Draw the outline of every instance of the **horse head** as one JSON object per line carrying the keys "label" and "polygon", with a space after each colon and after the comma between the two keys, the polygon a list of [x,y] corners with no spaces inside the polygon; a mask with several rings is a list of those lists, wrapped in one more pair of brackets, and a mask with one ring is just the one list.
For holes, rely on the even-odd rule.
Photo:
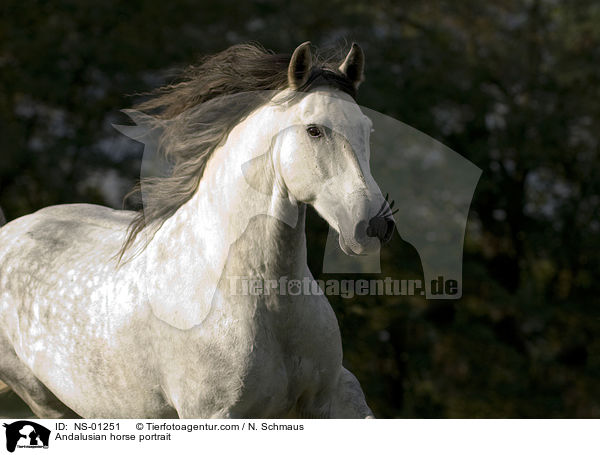
{"label": "horse head", "polygon": [[[293,103],[286,104],[280,129],[273,152],[274,166],[277,174],[291,197],[297,201],[311,205],[339,234],[339,245],[347,255],[362,255],[377,251],[381,243],[390,240],[394,227],[391,204],[383,196],[370,171],[370,152],[369,143],[372,126],[371,120],[363,113],[353,97],[363,78],[364,56],[360,47],[355,43],[340,66],[332,69],[313,68],[310,46],[308,42],[299,46],[294,52],[288,68],[288,79],[289,89],[299,94]],[[322,83],[315,83],[320,78]]]}

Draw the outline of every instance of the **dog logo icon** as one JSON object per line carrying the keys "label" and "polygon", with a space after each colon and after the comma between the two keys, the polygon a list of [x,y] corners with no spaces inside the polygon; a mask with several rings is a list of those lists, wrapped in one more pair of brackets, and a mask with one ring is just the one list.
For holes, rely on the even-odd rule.
{"label": "dog logo icon", "polygon": [[50,435],[51,431],[38,423],[22,420],[8,424],[4,424],[6,435],[6,447],[9,453],[14,452],[17,447],[22,448],[48,448]]}

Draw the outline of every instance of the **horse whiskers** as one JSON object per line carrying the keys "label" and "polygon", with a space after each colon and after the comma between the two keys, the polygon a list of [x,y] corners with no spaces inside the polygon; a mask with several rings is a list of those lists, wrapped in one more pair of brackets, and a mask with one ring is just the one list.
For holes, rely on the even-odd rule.
{"label": "horse whiskers", "polygon": [[381,216],[382,212],[383,212],[389,197],[389,193],[386,193],[385,199],[377,213],[374,218]]}
{"label": "horse whiskers", "polygon": [[395,204],[395,200],[392,200],[386,208],[386,204],[388,204],[389,198],[389,193],[386,193],[385,199],[376,215],[372,218],[384,217],[382,218],[387,218],[392,216],[400,210],[398,208],[392,210]]}

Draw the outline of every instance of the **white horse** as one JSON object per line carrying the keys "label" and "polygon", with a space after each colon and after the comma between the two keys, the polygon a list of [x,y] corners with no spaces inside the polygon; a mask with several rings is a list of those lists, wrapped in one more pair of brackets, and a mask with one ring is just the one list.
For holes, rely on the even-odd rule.
{"label": "white horse", "polygon": [[[175,206],[162,211],[157,207],[136,237],[136,213],[83,204],[49,207],[10,222],[0,229],[0,377],[42,418],[82,416],[88,418],[162,418],[295,417],[372,418],[358,381],[342,364],[341,338],[335,314],[324,295],[243,294],[230,292],[230,277],[247,276],[268,280],[286,279],[314,282],[306,262],[305,208],[308,203],[339,233],[340,245],[347,254],[374,253],[393,230],[389,207],[369,171],[370,122],[351,97],[362,79],[364,56],[355,43],[339,68],[318,67],[307,43],[303,44],[280,66],[268,73],[264,63],[278,58],[254,46],[236,46],[201,65],[196,87],[191,79],[173,88],[162,100],[178,102],[183,106],[162,117],[166,124],[175,125],[187,117],[183,110],[210,104],[212,99],[192,96],[194,87],[206,94],[221,87],[233,93],[239,73],[249,72],[260,87],[281,90],[228,128],[210,150],[193,158],[198,166],[195,184],[174,192]],[[186,181],[176,174],[191,166],[173,138],[162,143],[175,163],[169,189]],[[201,142],[207,138],[202,121],[190,122],[186,131]],[[232,74],[219,81],[210,78],[222,71]],[[164,204],[173,200],[163,193]]]}

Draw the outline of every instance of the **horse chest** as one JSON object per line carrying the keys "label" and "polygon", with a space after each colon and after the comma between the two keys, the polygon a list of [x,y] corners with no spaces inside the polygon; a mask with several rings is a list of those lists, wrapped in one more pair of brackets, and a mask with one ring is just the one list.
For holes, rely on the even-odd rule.
{"label": "horse chest", "polygon": [[326,361],[327,356],[316,356],[312,353],[293,347],[284,348],[278,344],[257,344],[247,355],[240,369],[240,378],[242,385],[240,393],[231,404],[230,410],[231,414],[240,416],[251,415],[266,417],[281,417],[293,412],[299,401],[308,396],[313,397],[329,387],[335,378],[334,372],[328,369]]}
{"label": "horse chest", "polygon": [[[318,397],[326,399],[327,392],[337,380],[338,369],[341,365],[342,350],[336,321],[328,305],[324,308],[320,306],[311,309],[313,317],[309,325],[303,314],[295,314],[287,320],[292,322],[285,325],[278,321],[268,321],[273,323],[256,331],[256,336],[252,341],[253,348],[248,352],[248,368],[246,372],[246,388],[256,407],[251,413],[263,411],[265,416],[274,417],[288,414],[310,403],[310,407],[318,407]],[[310,307],[315,304],[304,302],[302,307]]]}
{"label": "horse chest", "polygon": [[[294,410],[300,400],[313,399],[329,388],[335,380],[337,371],[335,367],[341,363],[341,348],[339,344],[314,333],[310,338],[306,336],[306,328],[299,323],[298,327],[281,330],[267,318],[261,318],[257,321],[253,319],[222,329],[223,322],[209,321],[195,333],[191,332],[174,344],[173,334],[164,333],[157,338],[172,340],[169,344],[163,344],[161,356],[167,360],[163,365],[168,393],[180,416],[218,417],[241,416],[282,417]],[[217,330],[220,334],[219,338],[211,330]],[[303,337],[298,336],[300,332],[304,332]]]}

